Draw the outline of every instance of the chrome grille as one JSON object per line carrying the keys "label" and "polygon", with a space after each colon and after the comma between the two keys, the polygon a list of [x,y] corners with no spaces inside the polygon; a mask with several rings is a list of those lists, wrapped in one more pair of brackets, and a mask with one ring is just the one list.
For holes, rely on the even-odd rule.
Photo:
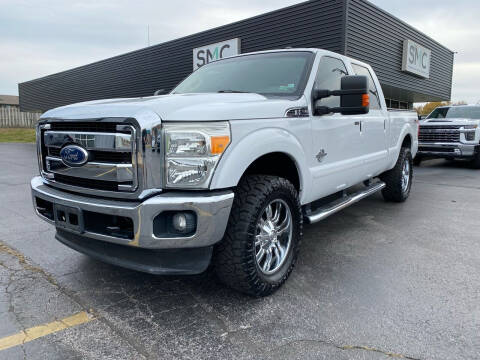
{"label": "chrome grille", "polygon": [[[136,143],[136,131],[135,126],[108,122],[56,122],[40,125],[39,130],[42,175],[52,184],[75,191],[84,189],[113,192],[133,192],[137,190],[138,186]],[[71,144],[80,145],[88,151],[88,162],[81,167],[69,167],[62,160],[60,154],[62,147]]]}
{"label": "chrome grille", "polygon": [[434,143],[438,142],[447,143],[456,142],[460,142],[460,130],[461,126],[455,125],[439,125],[437,126],[420,126],[419,141],[422,142],[429,142]]}

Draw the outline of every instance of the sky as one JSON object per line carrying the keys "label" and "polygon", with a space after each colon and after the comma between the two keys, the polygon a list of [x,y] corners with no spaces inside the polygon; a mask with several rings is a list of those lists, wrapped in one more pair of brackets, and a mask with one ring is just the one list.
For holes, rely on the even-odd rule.
{"label": "sky", "polygon": [[[149,26],[150,41],[152,45],[274,10],[300,2],[291,0],[177,0],[173,1],[156,0],[0,0],[0,94],[18,95],[18,83],[26,81],[148,46],[147,25]],[[478,17],[480,10],[480,0],[402,0],[400,5],[398,0],[373,0],[372,2],[408,23],[457,53],[455,57],[452,96],[452,101],[480,102],[480,24]]]}

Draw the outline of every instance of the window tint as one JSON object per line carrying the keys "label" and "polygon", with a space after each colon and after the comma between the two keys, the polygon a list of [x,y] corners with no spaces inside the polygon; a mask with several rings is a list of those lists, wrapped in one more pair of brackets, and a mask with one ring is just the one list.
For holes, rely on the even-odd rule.
{"label": "window tint", "polygon": [[[343,62],[339,59],[333,58],[325,55],[320,61],[315,83],[315,88],[325,90],[340,90],[341,86],[341,78],[349,74]],[[331,97],[322,99],[316,104],[320,106],[335,107],[340,107],[340,97],[336,96],[331,96]]]}
{"label": "window tint", "polygon": [[360,75],[367,76],[367,77],[369,81],[370,103],[370,109],[374,110],[375,109],[380,109],[380,103],[376,86],[372,76],[369,70],[366,68],[362,66],[356,64],[352,64],[353,69],[356,75]]}

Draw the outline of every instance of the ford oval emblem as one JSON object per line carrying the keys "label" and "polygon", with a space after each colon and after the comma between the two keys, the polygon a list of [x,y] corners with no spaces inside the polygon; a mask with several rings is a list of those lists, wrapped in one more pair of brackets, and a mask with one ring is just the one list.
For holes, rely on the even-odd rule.
{"label": "ford oval emblem", "polygon": [[64,164],[70,167],[79,167],[84,165],[88,160],[88,153],[83,147],[76,145],[67,145],[62,148],[60,152],[60,156]]}

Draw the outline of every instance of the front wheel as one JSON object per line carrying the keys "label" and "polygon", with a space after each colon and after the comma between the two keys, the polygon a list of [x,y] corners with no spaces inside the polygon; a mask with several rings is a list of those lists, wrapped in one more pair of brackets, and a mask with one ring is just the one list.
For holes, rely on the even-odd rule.
{"label": "front wheel", "polygon": [[472,166],[476,169],[480,169],[480,152],[476,152],[474,157],[471,162]]}
{"label": "front wheel", "polygon": [[413,162],[410,148],[402,147],[395,167],[381,175],[380,179],[386,183],[386,187],[382,191],[383,196],[386,201],[403,202],[407,200],[411,190],[413,175]]}
{"label": "front wheel", "polygon": [[422,158],[420,155],[417,155],[413,160],[413,164],[416,166],[420,166],[423,159]]}
{"label": "front wheel", "polygon": [[302,215],[297,190],[289,181],[283,178],[272,176],[255,175],[245,177],[236,189],[234,201],[224,239],[216,246],[214,256],[214,265],[217,275],[222,282],[235,289],[253,296],[265,296],[274,292],[285,282],[293,268],[297,257],[302,233]]}

